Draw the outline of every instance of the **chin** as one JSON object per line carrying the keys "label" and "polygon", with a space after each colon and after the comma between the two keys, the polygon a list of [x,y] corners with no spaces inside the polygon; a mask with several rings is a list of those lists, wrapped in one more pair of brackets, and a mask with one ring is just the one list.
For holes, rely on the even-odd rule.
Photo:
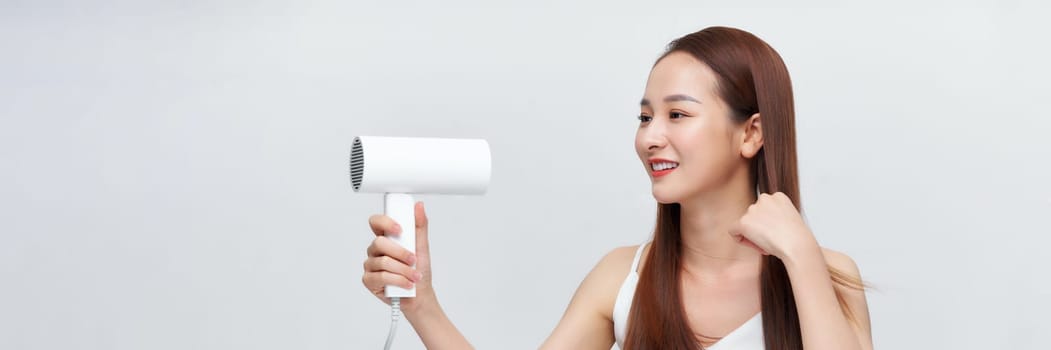
{"label": "chin", "polygon": [[675,195],[670,193],[666,193],[669,191],[661,191],[655,188],[652,193],[654,198],[658,203],[663,204],[670,204],[677,203],[681,200]]}

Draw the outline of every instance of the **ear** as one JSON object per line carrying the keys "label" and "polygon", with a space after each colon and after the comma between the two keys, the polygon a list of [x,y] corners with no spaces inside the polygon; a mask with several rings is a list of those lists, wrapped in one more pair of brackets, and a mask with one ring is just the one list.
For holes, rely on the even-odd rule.
{"label": "ear", "polygon": [[763,146],[763,134],[761,122],[761,118],[759,113],[754,113],[748,120],[744,122],[744,137],[740,148],[742,156],[749,159],[753,158]]}

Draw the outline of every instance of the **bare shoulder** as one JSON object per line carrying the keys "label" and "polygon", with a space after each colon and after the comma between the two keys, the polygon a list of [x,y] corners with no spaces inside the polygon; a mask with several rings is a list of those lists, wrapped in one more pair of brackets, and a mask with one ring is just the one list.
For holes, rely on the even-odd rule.
{"label": "bare shoulder", "polygon": [[633,260],[635,253],[640,245],[633,245],[631,246],[625,246],[614,248],[604,256],[596,266],[596,270],[600,269],[613,275],[618,275],[621,279],[626,276]]}
{"label": "bare shoulder", "polygon": [[584,280],[577,293],[585,295],[588,300],[593,300],[595,303],[594,307],[600,310],[603,316],[612,319],[612,310],[620,287],[628,273],[636,250],[638,245],[614,248],[601,258]]}
{"label": "bare shoulder", "polygon": [[633,246],[626,246],[614,248],[603,257],[596,265],[587,278],[592,279],[596,282],[602,285],[604,290],[612,291],[611,295],[615,297],[616,291],[628,273],[638,245]]}
{"label": "bare shoulder", "polygon": [[836,282],[832,285],[843,298],[840,302],[841,307],[844,307],[844,314],[848,317],[857,337],[862,345],[863,349],[872,349],[871,324],[865,291],[865,286],[856,263],[851,257],[844,253],[822,247],[823,255],[828,266],[847,276],[849,280],[853,280],[854,286],[847,286]]}
{"label": "bare shoulder", "polygon": [[824,247],[821,247],[825,261],[832,268],[856,278],[860,278],[860,271],[855,261],[848,255],[844,253]]}
{"label": "bare shoulder", "polygon": [[541,347],[543,349],[608,349],[614,344],[613,310],[619,288],[627,275],[637,246],[615,248],[602,257],[579,285],[558,325]]}

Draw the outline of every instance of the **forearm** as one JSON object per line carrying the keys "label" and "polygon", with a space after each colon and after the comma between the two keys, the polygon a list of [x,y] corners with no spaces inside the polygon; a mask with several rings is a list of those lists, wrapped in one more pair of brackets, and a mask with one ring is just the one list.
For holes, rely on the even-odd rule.
{"label": "forearm", "polygon": [[458,330],[444,312],[439,304],[435,301],[427,304],[419,309],[405,315],[407,320],[410,322],[427,349],[448,350],[474,349],[467,340]]}
{"label": "forearm", "polygon": [[837,299],[827,264],[820,247],[815,243],[799,249],[793,254],[783,260],[791,282],[799,318],[804,348],[810,350],[834,349],[838,350],[851,349],[861,349],[861,345],[847,318],[844,314]]}

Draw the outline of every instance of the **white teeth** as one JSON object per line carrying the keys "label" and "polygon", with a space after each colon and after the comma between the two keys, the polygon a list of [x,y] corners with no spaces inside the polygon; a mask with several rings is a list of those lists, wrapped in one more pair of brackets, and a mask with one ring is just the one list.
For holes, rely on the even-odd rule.
{"label": "white teeth", "polygon": [[674,168],[678,167],[678,163],[666,162],[661,162],[659,163],[653,163],[651,166],[653,170],[658,171]]}

